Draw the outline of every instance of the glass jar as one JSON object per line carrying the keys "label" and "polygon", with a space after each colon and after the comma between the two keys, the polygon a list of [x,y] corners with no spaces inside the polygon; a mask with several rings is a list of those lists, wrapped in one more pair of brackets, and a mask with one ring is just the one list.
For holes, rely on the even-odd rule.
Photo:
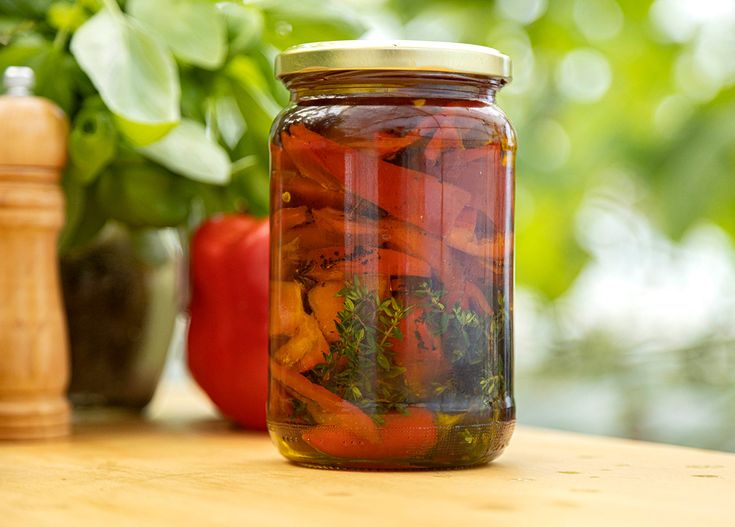
{"label": "glass jar", "polygon": [[495,50],[471,45],[398,41],[381,44],[354,41],[311,44],[289,49],[278,58],[277,73],[291,92],[291,105],[278,116],[271,136],[271,286],[269,430],[282,455],[297,463],[318,467],[391,469],[464,467],[485,463],[499,455],[509,441],[515,420],[512,386],[513,224],[515,136],[508,119],[495,103],[496,92],[510,80],[510,59]]}
{"label": "glass jar", "polygon": [[182,250],[177,231],[173,229],[133,229],[110,221],[93,240],[62,255],[60,261],[61,279],[71,354],[71,375],[68,395],[76,408],[112,406],[140,411],[151,401],[164,368],[181,303],[178,293],[182,288]]}

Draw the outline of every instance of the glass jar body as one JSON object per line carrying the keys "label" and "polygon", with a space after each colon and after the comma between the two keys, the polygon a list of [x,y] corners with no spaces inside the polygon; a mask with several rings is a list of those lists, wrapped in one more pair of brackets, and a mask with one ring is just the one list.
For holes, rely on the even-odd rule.
{"label": "glass jar body", "polygon": [[293,461],[314,466],[375,469],[444,468],[478,465],[497,457],[507,444],[516,419],[512,391],[513,217],[515,135],[506,117],[493,101],[496,87],[490,79],[451,74],[351,72],[303,76],[290,85],[294,103],[278,117],[271,139],[271,287],[269,430],[282,455]]}
{"label": "glass jar body", "polygon": [[183,255],[178,233],[173,229],[132,229],[110,222],[91,242],[61,257],[60,268],[71,355],[71,375],[68,396],[76,408],[108,406],[142,410],[152,399],[165,365],[182,302],[177,292],[181,290]]}

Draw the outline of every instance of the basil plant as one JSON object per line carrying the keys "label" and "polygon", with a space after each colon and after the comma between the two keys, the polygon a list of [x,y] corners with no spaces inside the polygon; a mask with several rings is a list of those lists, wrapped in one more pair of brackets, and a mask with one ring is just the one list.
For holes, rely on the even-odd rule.
{"label": "basil plant", "polygon": [[90,241],[110,218],[131,227],[188,226],[213,212],[244,210],[259,216],[268,213],[268,133],[273,119],[287,99],[287,94],[273,75],[272,62],[279,49],[306,41],[354,38],[364,30],[352,12],[323,0],[226,2],[207,0],[0,0],[0,71],[11,65],[31,66],[36,74],[36,93],[55,101],[70,117],[69,162],[63,181],[67,204],[67,223],[59,244],[62,253]]}

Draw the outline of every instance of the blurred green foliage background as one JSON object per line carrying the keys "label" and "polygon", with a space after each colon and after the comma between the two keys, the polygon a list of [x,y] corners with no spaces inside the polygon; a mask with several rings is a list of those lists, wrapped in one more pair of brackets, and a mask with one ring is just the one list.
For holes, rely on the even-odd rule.
{"label": "blurred green foliage background", "polygon": [[[267,206],[267,135],[271,120],[288,97],[271,72],[277,50],[300,42],[354,38],[403,38],[468,42],[493,46],[513,57],[515,79],[498,97],[518,131],[517,252],[519,293],[516,308],[519,420],[549,426],[735,450],[735,259],[732,244],[735,228],[735,3],[725,0],[395,0],[214,2],[207,0],[0,0],[0,68],[24,63],[36,68],[39,93],[57,101],[74,119],[70,147],[72,163],[64,179],[70,221],[62,239],[62,252],[88,242],[109,218],[134,227],[190,226],[217,210],[245,210],[265,215]],[[109,73],[110,50],[125,54],[126,72]]]}
{"label": "blurred green foliage background", "polygon": [[519,140],[517,210],[517,385],[520,421],[584,431],[735,450],[735,334],[733,330],[735,279],[732,240],[735,226],[735,3],[715,0],[566,0],[428,1],[392,0],[378,3],[389,12],[376,17],[374,34],[419,39],[455,40],[493,46],[512,56],[515,80],[498,97],[517,129]]}

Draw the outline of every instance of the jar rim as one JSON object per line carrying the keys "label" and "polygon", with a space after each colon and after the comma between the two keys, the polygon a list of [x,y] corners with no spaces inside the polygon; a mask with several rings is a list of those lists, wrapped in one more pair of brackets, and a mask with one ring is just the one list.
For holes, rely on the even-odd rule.
{"label": "jar rim", "polygon": [[276,76],[281,79],[300,74],[317,72],[377,70],[463,73],[499,79],[505,83],[511,80],[511,59],[494,48],[470,44],[427,41],[393,40],[385,41],[363,40],[345,40],[309,43],[290,47],[277,56],[275,64]]}

